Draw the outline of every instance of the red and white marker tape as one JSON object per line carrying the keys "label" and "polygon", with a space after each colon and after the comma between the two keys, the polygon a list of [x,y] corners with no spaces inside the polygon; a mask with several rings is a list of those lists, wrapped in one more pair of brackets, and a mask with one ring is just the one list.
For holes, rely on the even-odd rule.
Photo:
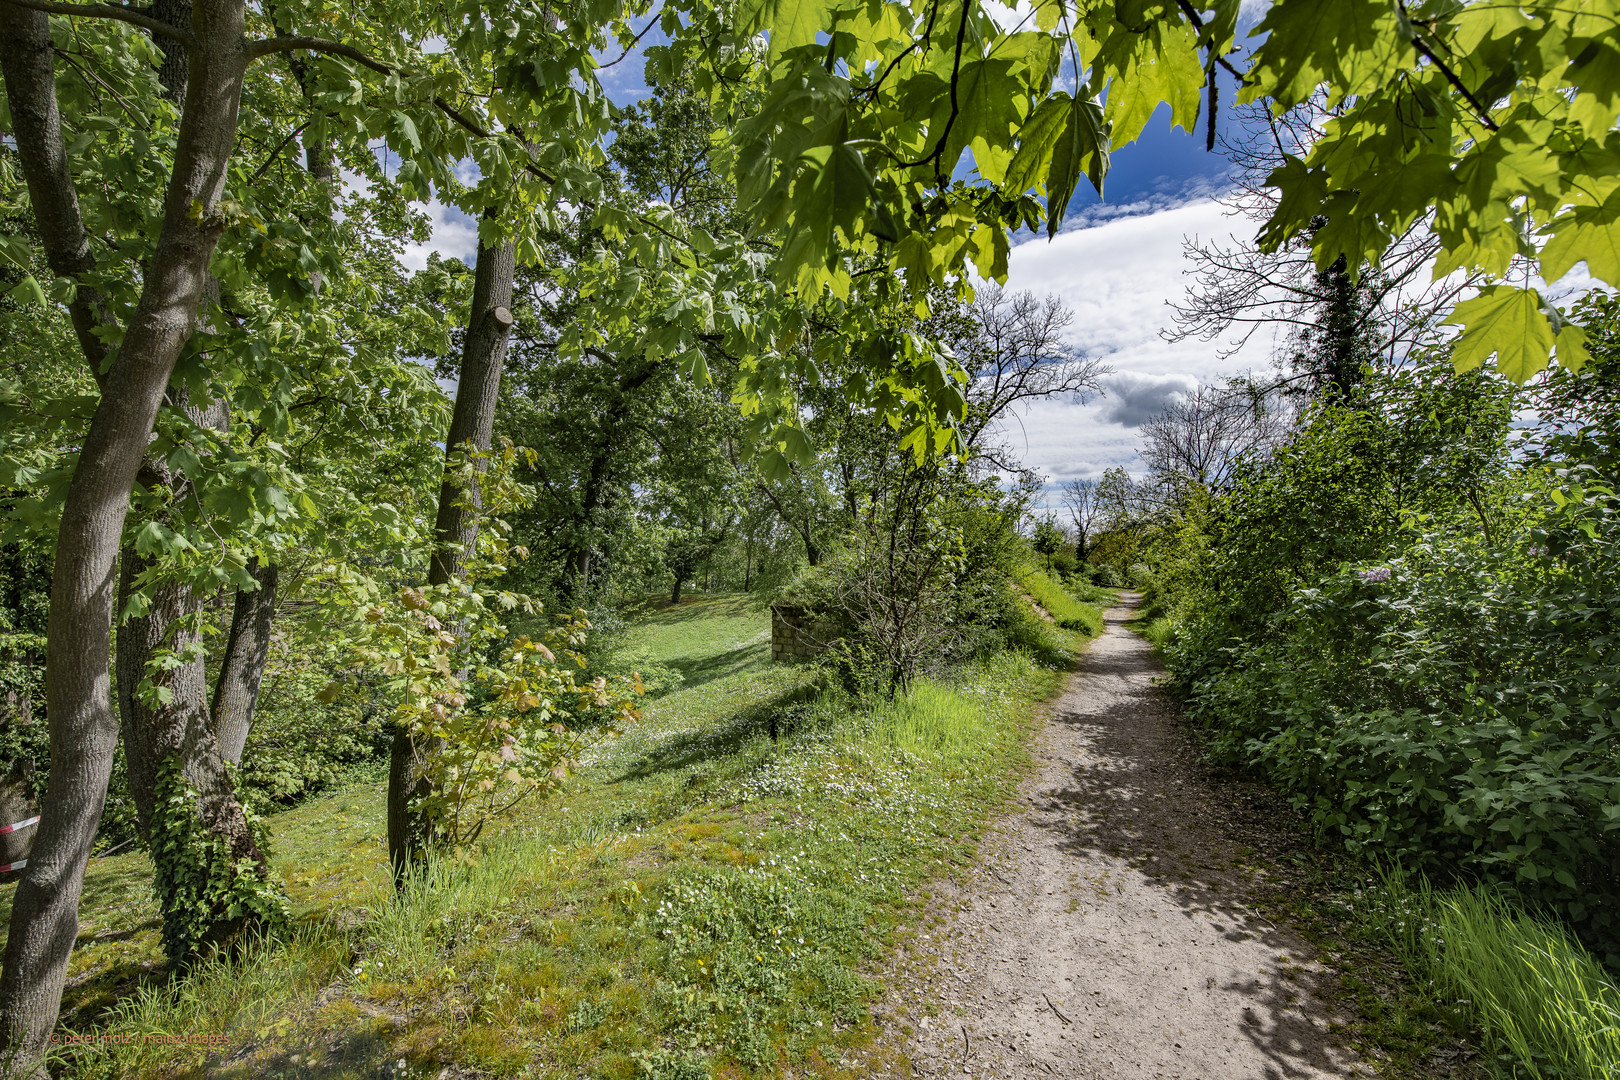
{"label": "red and white marker tape", "polygon": [[4,835],[37,824],[40,819],[38,815],[13,824],[0,827],[0,835]]}
{"label": "red and white marker tape", "polygon": [[[38,815],[0,828],[0,835],[8,834],[37,824],[40,819]],[[24,868],[27,864],[27,860],[23,860],[0,866],[0,874]]]}

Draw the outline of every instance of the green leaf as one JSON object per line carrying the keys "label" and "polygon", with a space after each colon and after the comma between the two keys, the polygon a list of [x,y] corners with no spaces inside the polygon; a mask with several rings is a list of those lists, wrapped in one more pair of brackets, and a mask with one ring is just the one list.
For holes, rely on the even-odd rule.
{"label": "green leaf", "polygon": [[1111,76],[1108,86],[1106,110],[1116,144],[1135,140],[1162,102],[1171,105],[1171,122],[1190,132],[1196,127],[1205,75],[1194,29],[1187,23],[1154,21],[1141,33],[1120,27],[1110,34],[1097,58],[1097,65]]}
{"label": "green leaf", "polygon": [[1316,218],[1328,196],[1327,176],[1321,169],[1311,169],[1300,157],[1288,156],[1283,164],[1271,172],[1266,181],[1267,186],[1280,190],[1280,199],[1262,229],[1257,242],[1263,252],[1275,252],[1290,238],[1307,229]]}
{"label": "green leaf", "polygon": [[1068,127],[1073,100],[1067,92],[1059,91],[1046,98],[1023,124],[1018,133],[1019,146],[1004,174],[1001,183],[1004,190],[1020,193],[1031,190],[1040,182],[1055,146]]}
{"label": "green leaf", "polygon": [[795,226],[801,235],[816,241],[804,254],[807,263],[822,263],[833,247],[832,228],[840,228],[847,239],[856,239],[858,225],[878,198],[872,178],[859,152],[845,141],[836,144],[812,147],[801,157],[805,167],[794,187],[797,203],[793,216]]}
{"label": "green leaf", "polygon": [[1280,106],[1291,107],[1305,101],[1324,83],[1328,85],[1327,103],[1334,106],[1346,96],[1365,93],[1385,83],[1415,59],[1409,36],[1401,33],[1395,5],[1379,0],[1279,0],[1270,6],[1263,21],[1249,35],[1265,39],[1258,47],[1239,101],[1246,102],[1271,97]]}
{"label": "green leaf", "polygon": [[1612,285],[1620,285],[1620,189],[1616,189],[1601,206],[1583,206],[1561,216],[1543,230],[1552,236],[1541,251],[1541,271],[1546,280],[1553,281],[1564,275],[1578,262],[1584,261],[1591,276]]}
{"label": "green leaf", "polygon": [[963,64],[958,78],[957,97],[960,110],[945,148],[943,166],[953,170],[963,145],[972,150],[978,173],[992,183],[1001,183],[1012,156],[1010,136],[1022,119],[1021,106],[1026,99],[1021,83],[1013,76],[1015,60],[997,57]]}
{"label": "green leaf", "polygon": [[32,257],[32,249],[30,244],[25,238],[11,235],[0,235],[0,256],[18,268],[26,271],[30,268]]}
{"label": "green leaf", "polygon": [[31,304],[44,308],[47,304],[44,291],[34,276],[30,274],[24,277],[18,284],[8,291],[7,295],[21,304]]}
{"label": "green leaf", "polygon": [[819,32],[830,27],[829,3],[825,0],[765,0],[758,9],[762,19],[762,28],[769,33],[770,55],[773,65],[786,51],[814,43]]}
{"label": "green leaf", "polygon": [[1571,79],[1579,88],[1570,105],[1569,118],[1582,127],[1589,139],[1600,141],[1605,138],[1620,114],[1620,50],[1614,42],[1599,39],[1592,42],[1576,56],[1569,69]]}
{"label": "green leaf", "polygon": [[1068,111],[1068,122],[1053,151],[1047,183],[1048,200],[1047,209],[1049,237],[1055,235],[1063,219],[1082,171],[1087,174],[1100,194],[1108,163],[1101,108],[1092,100],[1077,98],[1071,101]]}
{"label": "green leaf", "polygon": [[779,424],[772,435],[772,441],[782,452],[786,460],[801,465],[808,465],[814,462],[815,455],[812,445],[804,431],[796,426],[788,424]]}
{"label": "green leaf", "polygon": [[1587,344],[1587,331],[1582,327],[1573,323],[1565,323],[1556,335],[1556,356],[1560,365],[1571,371],[1580,371],[1591,359]]}
{"label": "green leaf", "polygon": [[1480,295],[1458,304],[1446,323],[1462,325],[1464,330],[1452,347],[1452,360],[1455,370],[1460,373],[1477,368],[1494,354],[1497,370],[1520,385],[1546,367],[1554,342],[1553,328],[1542,309],[1543,300],[1537,291],[1503,285],[1493,285],[1481,290]]}

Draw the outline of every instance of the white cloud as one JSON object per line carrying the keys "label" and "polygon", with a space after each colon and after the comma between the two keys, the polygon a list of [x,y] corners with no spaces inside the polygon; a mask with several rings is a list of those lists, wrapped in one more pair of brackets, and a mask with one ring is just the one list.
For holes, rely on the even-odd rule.
{"label": "white cloud", "polygon": [[1173,208],[1121,218],[1018,245],[1010,257],[1008,288],[1057,295],[1075,311],[1071,340],[1089,356],[1099,358],[1115,370],[1104,382],[1108,394],[1085,405],[1062,402],[1040,402],[1006,425],[1001,435],[1028,466],[1050,476],[1054,484],[1075,476],[1096,476],[1115,464],[1140,474],[1138,426],[1176,395],[1236,373],[1268,366],[1272,341],[1260,334],[1234,356],[1221,359],[1222,343],[1193,340],[1173,344],[1160,338],[1160,329],[1172,323],[1168,303],[1183,296],[1190,267],[1183,254],[1183,237],[1229,240],[1235,232],[1246,239],[1253,226],[1206,197]]}
{"label": "white cloud", "polygon": [[460,259],[471,265],[476,258],[477,248],[477,223],[458,210],[433,200],[423,208],[430,220],[431,236],[425,244],[405,243],[400,262],[413,272],[426,269],[429,253],[436,251],[442,256]]}

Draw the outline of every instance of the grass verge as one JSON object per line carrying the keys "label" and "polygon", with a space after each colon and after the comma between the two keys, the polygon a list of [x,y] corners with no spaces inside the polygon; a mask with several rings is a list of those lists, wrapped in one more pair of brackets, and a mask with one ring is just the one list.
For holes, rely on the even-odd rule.
{"label": "grass verge", "polygon": [[821,1070],[873,1034],[865,1003],[879,991],[866,973],[927,900],[926,882],[970,862],[981,827],[1023,769],[1034,705],[1057,691],[1062,673],[1013,652],[970,667],[950,680],[922,680],[908,698],[874,707],[814,688],[802,668],[759,668],[721,676],[653,701],[642,724],[593,750],[584,772],[565,794],[508,822],[475,863],[434,863],[398,898],[386,883],[381,793],[373,784],[351,789],[272,818],[273,842],[301,921],[295,937],[175,980],[161,969],[143,856],[99,860],[93,871],[63,1033],[99,1040],[59,1049],[61,1074],[78,1077],[432,1077],[445,1068],[509,1077],[591,1076],[656,1080],[773,1075],[785,1066]]}

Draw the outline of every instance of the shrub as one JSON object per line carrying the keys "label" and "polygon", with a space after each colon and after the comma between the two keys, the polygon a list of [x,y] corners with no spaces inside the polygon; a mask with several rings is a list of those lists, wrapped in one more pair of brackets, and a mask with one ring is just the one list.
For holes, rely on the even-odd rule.
{"label": "shrub", "polygon": [[244,799],[265,810],[273,804],[288,805],[335,785],[361,764],[385,758],[390,734],[386,725],[386,706],[370,684],[353,701],[324,703],[317,697],[332,675],[308,657],[285,656],[266,678],[242,762],[239,789]]}
{"label": "shrub", "polygon": [[1109,588],[1116,588],[1123,587],[1125,583],[1123,578],[1118,569],[1110,564],[1102,564],[1095,567],[1094,581],[1098,585]]}
{"label": "shrub", "polygon": [[1620,516],[1603,498],[1511,547],[1488,548],[1477,540],[1434,536],[1380,565],[1348,568],[1296,593],[1260,636],[1231,640],[1212,619],[1191,620],[1168,652],[1194,716],[1209,729],[1215,758],[1257,766],[1312,815],[1317,827],[1355,848],[1436,870],[1451,868],[1514,885],[1530,900],[1561,913],[1606,951],[1620,952],[1620,773],[1614,747],[1620,720],[1620,598],[1609,585],[1620,571]]}
{"label": "shrub", "polygon": [[1126,576],[1127,583],[1132,589],[1144,590],[1152,585],[1154,578],[1152,571],[1145,563],[1135,563],[1129,567]]}
{"label": "shrub", "polygon": [[591,671],[611,676],[634,675],[639,676],[646,697],[656,697],[680,688],[686,678],[679,670],[652,660],[650,650],[644,647],[622,649],[601,658],[591,665]]}

